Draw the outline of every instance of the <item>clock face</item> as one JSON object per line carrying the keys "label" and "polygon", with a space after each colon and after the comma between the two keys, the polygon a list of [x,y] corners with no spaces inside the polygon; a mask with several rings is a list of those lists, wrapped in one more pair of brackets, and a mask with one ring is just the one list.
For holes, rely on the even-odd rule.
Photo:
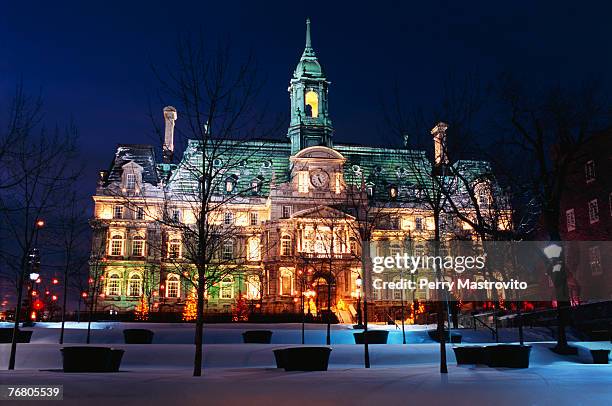
{"label": "clock face", "polygon": [[311,174],[310,178],[312,185],[316,188],[322,188],[326,187],[329,183],[330,176],[327,172],[321,169],[315,169]]}

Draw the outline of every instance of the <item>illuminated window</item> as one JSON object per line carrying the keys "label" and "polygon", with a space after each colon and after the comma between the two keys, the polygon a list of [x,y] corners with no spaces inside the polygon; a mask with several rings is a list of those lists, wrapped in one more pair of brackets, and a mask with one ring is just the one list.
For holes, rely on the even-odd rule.
{"label": "illuminated window", "polygon": [[234,221],[234,217],[232,212],[225,212],[224,215],[224,224],[227,225],[232,225]]}
{"label": "illuminated window", "polygon": [[576,229],[575,218],[575,214],[574,209],[570,209],[566,211],[566,219],[567,231],[573,231]]}
{"label": "illuminated window", "polygon": [[132,255],[135,256],[144,256],[145,254],[145,242],[143,237],[139,236],[135,236],[132,241]]}
{"label": "illuminated window", "polygon": [[145,216],[144,209],[143,207],[138,207],[136,211],[136,218],[139,220],[143,220]]}
{"label": "illuminated window", "polygon": [[180,298],[180,279],[178,275],[174,274],[168,274],[166,281],[166,297],[171,298]]}
{"label": "illuminated window", "polygon": [[233,289],[233,280],[232,276],[225,276],[220,283],[220,298],[223,299],[233,299],[234,294]]}
{"label": "illuminated window", "polygon": [[134,273],[129,276],[128,283],[127,296],[134,297],[138,297],[142,295],[142,276],[138,273]]}
{"label": "illuminated window", "polygon": [[126,174],[126,188],[129,189],[134,189],[136,185],[136,178],[135,174],[131,173],[127,173],[129,174]]}
{"label": "illuminated window", "polygon": [[124,241],[123,236],[119,235],[115,235],[111,238],[110,251],[110,255],[113,256],[122,256],[123,254],[123,249]]}
{"label": "illuminated window", "polygon": [[370,183],[366,187],[366,192],[369,197],[373,197],[374,195],[374,185]]}
{"label": "illuminated window", "polygon": [[292,254],[292,240],[291,236],[287,235],[283,235],[281,239],[281,256],[291,256]]}
{"label": "illuminated window", "polygon": [[114,206],[114,216],[112,216],[116,219],[122,219],[123,217],[123,206],[119,205],[115,205],[117,206]]}
{"label": "illuminated window", "polygon": [[280,281],[280,294],[284,296],[288,296],[292,295],[293,291],[293,272],[288,269],[281,269],[280,274],[279,283]]}
{"label": "illuminated window", "polygon": [[256,212],[251,212],[250,215],[250,225],[253,226],[258,225],[258,213]]}
{"label": "illuminated window", "polygon": [[314,118],[318,117],[318,106],[319,102],[317,93],[311,90],[305,94],[305,107],[306,115]]}
{"label": "illuminated window", "polygon": [[229,239],[223,242],[222,259],[226,260],[230,260],[233,259],[234,255],[234,241],[231,239]]}
{"label": "illuminated window", "polygon": [[341,172],[340,174],[339,172],[335,174],[335,192],[336,194],[340,194],[341,192]]}
{"label": "illuminated window", "polygon": [[251,261],[259,261],[261,258],[260,239],[256,237],[253,237],[248,240],[248,260]]}
{"label": "illuminated window", "polygon": [[119,275],[115,273],[113,273],[105,280],[107,280],[106,295],[109,296],[120,296],[121,294],[121,279]]}
{"label": "illuminated window", "polygon": [[226,193],[233,193],[235,190],[238,178],[234,175],[229,176],[231,177],[226,178],[225,185],[225,189]]}
{"label": "illuminated window", "polygon": [[257,300],[261,298],[261,282],[258,275],[247,275],[246,280],[246,296],[247,300]]}
{"label": "illuminated window", "polygon": [[171,239],[168,244],[168,258],[177,259],[181,257],[181,240],[179,239]]}
{"label": "illuminated window", "polygon": [[392,199],[396,199],[398,195],[398,190],[396,186],[391,186],[389,189],[389,197]]}
{"label": "illuminated window", "polygon": [[251,188],[252,194],[256,194],[260,193],[262,188],[263,180],[261,177],[257,177],[251,181]]}
{"label": "illuminated window", "polygon": [[595,223],[599,221],[599,214],[598,203],[597,199],[592,199],[594,200],[589,201],[588,205],[589,215],[589,219],[591,224]]}

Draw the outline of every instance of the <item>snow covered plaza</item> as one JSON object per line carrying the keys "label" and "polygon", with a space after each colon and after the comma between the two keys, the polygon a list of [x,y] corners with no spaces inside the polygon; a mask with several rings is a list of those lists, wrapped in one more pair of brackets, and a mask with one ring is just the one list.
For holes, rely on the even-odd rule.
{"label": "snow covered plaza", "polygon": [[[51,384],[64,386],[62,404],[168,404],[243,405],[274,404],[298,405],[415,404],[425,401],[429,405],[607,405],[612,398],[612,367],[592,364],[588,348],[612,348],[607,342],[574,342],[579,349],[578,355],[561,357],[548,350],[554,343],[546,342],[547,332],[537,328],[525,330],[526,340],[533,341],[530,367],[526,369],[491,368],[483,366],[457,366],[450,344],[448,348],[449,374],[439,374],[439,345],[430,340],[425,326],[413,326],[406,330],[408,344],[402,345],[401,331],[390,330],[389,345],[370,345],[372,368],[363,368],[363,346],[354,344],[351,326],[333,325],[330,364],[327,372],[286,372],[275,367],[272,349],[295,345],[300,342],[301,328],[300,324],[267,325],[239,324],[205,325],[204,372],[202,377],[192,377],[193,351],[193,325],[137,323],[137,327],[144,327],[155,331],[153,345],[123,345],[122,329],[135,326],[130,323],[94,323],[93,344],[126,349],[120,372],[111,374],[82,373],[70,374],[61,372],[62,362],[57,339],[59,330],[55,324],[37,323],[30,344],[18,344],[16,371],[0,371],[0,384]],[[242,344],[241,333],[246,330],[262,328],[273,330],[272,344]],[[69,323],[66,338],[66,345],[80,345],[84,341],[86,323]],[[325,325],[306,325],[306,344],[322,346],[325,342]],[[465,343],[491,342],[490,335],[483,331],[460,329]],[[10,344],[0,344],[0,362],[7,364]],[[501,341],[512,341],[516,331],[501,330]]]}

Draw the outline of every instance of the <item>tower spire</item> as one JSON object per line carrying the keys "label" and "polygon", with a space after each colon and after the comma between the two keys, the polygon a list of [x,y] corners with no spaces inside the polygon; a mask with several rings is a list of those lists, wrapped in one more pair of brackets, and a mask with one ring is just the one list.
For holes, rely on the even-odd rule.
{"label": "tower spire", "polygon": [[310,24],[310,20],[308,17],[306,20],[306,40],[305,47],[307,50],[311,50],[312,49],[311,44]]}
{"label": "tower spire", "polygon": [[310,19],[308,17],[306,20],[306,35],[305,48],[302,56],[302,60],[305,57],[316,57],[313,49],[311,43]]}

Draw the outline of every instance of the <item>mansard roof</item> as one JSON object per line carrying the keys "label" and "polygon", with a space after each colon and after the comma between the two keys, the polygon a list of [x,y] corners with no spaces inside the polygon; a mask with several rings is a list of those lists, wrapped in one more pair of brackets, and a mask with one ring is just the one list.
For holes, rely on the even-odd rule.
{"label": "mansard roof", "polygon": [[156,169],[155,154],[153,146],[140,144],[119,144],[116,151],[106,180],[107,184],[113,182],[120,182],[122,174],[123,168],[128,163],[132,162],[143,168],[142,173],[142,181],[156,186],[160,180]]}

